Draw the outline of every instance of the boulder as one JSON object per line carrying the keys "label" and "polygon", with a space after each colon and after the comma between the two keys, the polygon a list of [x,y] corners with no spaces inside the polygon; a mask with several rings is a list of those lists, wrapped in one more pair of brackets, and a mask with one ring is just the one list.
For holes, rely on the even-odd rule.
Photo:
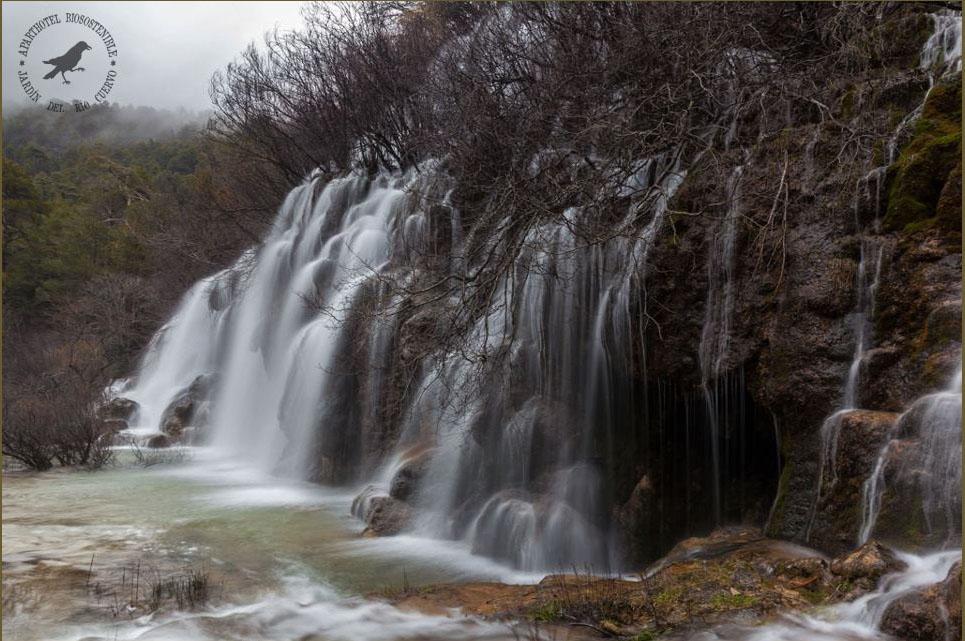
{"label": "boulder", "polygon": [[163,434],[157,434],[151,437],[147,442],[147,447],[157,449],[168,448],[172,444],[171,439],[168,435],[161,433]]}
{"label": "boulder", "polygon": [[427,451],[406,460],[393,478],[390,485],[389,496],[400,501],[407,501],[412,498],[419,484],[427,469],[429,461],[429,452]]}
{"label": "boulder", "polygon": [[117,418],[108,418],[101,421],[102,431],[104,433],[115,435],[128,428],[128,424],[126,420]]}
{"label": "boulder", "polygon": [[353,501],[351,512],[367,524],[362,536],[390,536],[398,533],[411,521],[412,509],[407,503],[386,495],[379,488],[369,485]]}
{"label": "boulder", "polygon": [[207,400],[214,383],[214,376],[210,374],[205,374],[197,377],[191,384],[176,395],[163,412],[160,423],[160,431],[176,439],[181,437],[186,428],[190,427],[201,414],[201,410]]}
{"label": "boulder", "polygon": [[644,527],[649,516],[652,512],[655,499],[655,490],[648,474],[644,474],[637,482],[629,498],[624,504],[617,507],[614,516],[624,532],[638,532]]}
{"label": "boulder", "polygon": [[881,631],[903,641],[944,641],[948,639],[960,639],[962,634],[961,603],[961,565],[957,562],[949,572],[944,581],[913,591],[900,597],[887,606],[881,622]]}
{"label": "boulder", "polygon": [[133,400],[121,397],[115,397],[111,399],[100,408],[100,415],[105,421],[110,420],[115,420],[128,421],[139,408],[139,404]]}
{"label": "boulder", "polygon": [[874,586],[883,575],[905,569],[906,564],[898,559],[892,550],[875,541],[870,541],[850,553],[838,557],[832,560],[830,567],[832,573],[845,579],[865,584],[869,589]]}

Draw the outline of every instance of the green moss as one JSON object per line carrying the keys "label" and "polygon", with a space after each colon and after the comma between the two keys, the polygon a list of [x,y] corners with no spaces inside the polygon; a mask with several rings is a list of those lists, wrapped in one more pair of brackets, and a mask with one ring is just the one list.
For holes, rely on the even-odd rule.
{"label": "green moss", "polygon": [[676,585],[667,588],[661,591],[654,599],[654,604],[657,606],[662,608],[671,606],[678,601],[683,595],[684,591],[684,587],[680,585]]}
{"label": "green moss", "polygon": [[711,605],[713,609],[719,611],[735,609],[744,609],[753,606],[758,602],[758,598],[752,595],[740,593],[736,594],[729,592],[720,592],[714,595],[711,599]]}
{"label": "green moss", "polygon": [[653,641],[658,637],[658,633],[652,630],[643,630],[633,637],[633,641]]}
{"label": "green moss", "polygon": [[814,605],[820,605],[826,602],[829,595],[828,591],[824,587],[811,590],[802,590],[799,594],[811,604]]}
{"label": "green moss", "polygon": [[[959,82],[937,85],[929,95],[915,129],[914,136],[888,171],[888,204],[884,222],[885,229],[912,233],[937,225],[945,226],[945,217],[936,217],[938,202],[945,183],[956,167],[961,156],[961,87]],[[960,227],[960,219],[951,223],[955,228]]]}
{"label": "green moss", "polygon": [[562,618],[563,614],[563,605],[558,601],[553,600],[540,604],[531,611],[531,615],[534,620],[541,622],[549,622],[556,621]]}
{"label": "green moss", "polygon": [[928,218],[910,223],[907,224],[903,229],[903,233],[907,235],[915,234],[921,232],[931,230],[936,226],[938,218],[937,217]]}
{"label": "green moss", "polygon": [[925,544],[928,530],[923,507],[922,498],[913,491],[908,491],[907,487],[887,489],[883,497],[882,507],[876,522],[873,534],[878,539],[893,545],[912,550],[919,549]]}
{"label": "green moss", "polygon": [[785,463],[780,475],[773,513],[769,529],[765,534],[773,537],[779,529],[780,518],[783,514],[788,494],[792,470],[792,465],[789,458],[786,454],[782,457]]}

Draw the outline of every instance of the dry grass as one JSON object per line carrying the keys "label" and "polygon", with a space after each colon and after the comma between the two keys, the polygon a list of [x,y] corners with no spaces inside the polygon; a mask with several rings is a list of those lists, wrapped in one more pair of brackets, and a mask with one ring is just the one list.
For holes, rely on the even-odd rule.
{"label": "dry grass", "polygon": [[142,563],[138,560],[135,564],[121,568],[120,581],[105,584],[99,581],[93,581],[88,577],[87,588],[96,598],[98,602],[105,600],[113,617],[125,616],[133,617],[167,608],[182,610],[192,610],[205,606],[212,597],[212,583],[207,567],[191,568],[172,574],[163,574],[157,569],[142,568]]}
{"label": "dry grass", "polygon": [[192,610],[207,604],[210,594],[210,585],[209,574],[206,569],[202,568],[198,570],[190,570],[186,573],[168,577],[161,577],[158,573],[149,584],[150,601],[149,599],[149,607],[152,611],[160,609],[165,603],[174,604],[178,610]]}

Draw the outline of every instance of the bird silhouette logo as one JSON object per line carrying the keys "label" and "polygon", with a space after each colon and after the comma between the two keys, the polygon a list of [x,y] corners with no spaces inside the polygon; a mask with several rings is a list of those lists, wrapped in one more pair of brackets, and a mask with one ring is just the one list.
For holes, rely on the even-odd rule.
{"label": "bird silhouette logo", "polygon": [[45,79],[53,79],[59,72],[63,80],[63,84],[70,84],[70,81],[66,79],[65,72],[71,72],[84,71],[84,67],[77,67],[84,52],[93,49],[86,42],[80,41],[72,47],[63,55],[43,61],[45,64],[54,65],[53,69],[42,78]]}

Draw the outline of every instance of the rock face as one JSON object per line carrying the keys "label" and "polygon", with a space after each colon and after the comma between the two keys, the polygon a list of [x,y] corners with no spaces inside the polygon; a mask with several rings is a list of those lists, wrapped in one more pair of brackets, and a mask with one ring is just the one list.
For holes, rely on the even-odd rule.
{"label": "rock face", "polygon": [[902,641],[943,641],[960,639],[962,634],[961,594],[962,590],[961,564],[957,563],[952,568],[944,581],[910,593],[897,599],[889,605],[885,612],[880,626],[882,631]]}
{"label": "rock face", "polygon": [[825,451],[827,458],[823,472],[821,495],[818,499],[808,541],[821,549],[836,553],[851,549],[857,539],[862,522],[863,485],[873,472],[879,453],[890,437],[898,415],[894,413],[866,410],[852,410],[831,418],[826,423],[828,442]]}
{"label": "rock face", "polygon": [[128,441],[120,434],[129,427],[129,423],[139,409],[139,404],[133,400],[121,397],[115,397],[97,408],[97,416],[101,423],[102,432],[110,437],[115,445],[126,445]]}

